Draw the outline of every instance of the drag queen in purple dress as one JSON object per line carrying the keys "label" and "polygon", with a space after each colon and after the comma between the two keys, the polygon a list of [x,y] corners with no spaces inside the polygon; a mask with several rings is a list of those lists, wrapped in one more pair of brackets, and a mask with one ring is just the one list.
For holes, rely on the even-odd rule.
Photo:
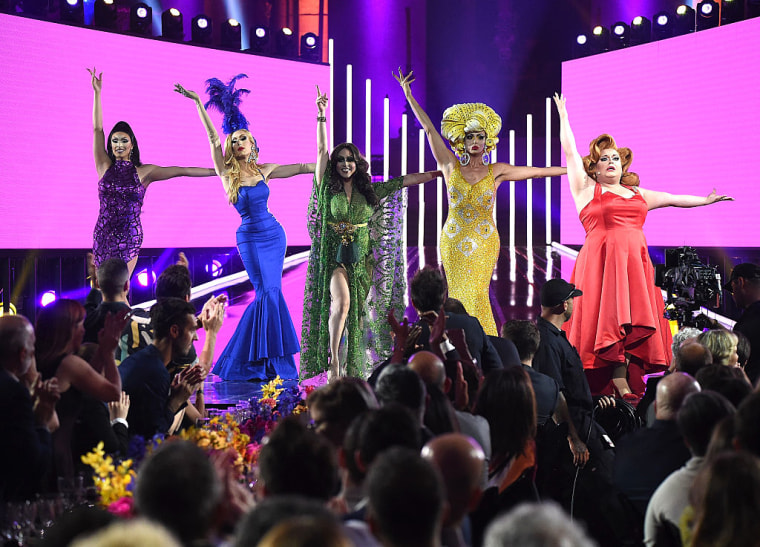
{"label": "drag queen in purple dress", "polygon": [[100,179],[98,185],[100,208],[93,236],[93,254],[96,267],[109,258],[121,258],[128,264],[130,276],[134,269],[143,238],[140,216],[145,191],[151,182],[184,176],[198,177],[215,176],[215,169],[192,167],[164,167],[141,163],[138,144],[130,126],[124,121],[118,122],[111,131],[106,142],[104,135],[101,102],[102,74],[89,68],[94,92],[93,115],[93,127],[94,131],[93,150],[96,167]]}

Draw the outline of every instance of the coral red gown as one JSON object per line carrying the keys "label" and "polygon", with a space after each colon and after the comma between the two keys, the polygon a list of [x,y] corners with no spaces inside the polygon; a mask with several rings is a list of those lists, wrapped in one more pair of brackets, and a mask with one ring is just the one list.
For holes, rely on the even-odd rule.
{"label": "coral red gown", "polygon": [[592,393],[612,394],[611,376],[614,367],[625,362],[625,353],[630,354],[633,367],[629,367],[629,382],[636,393],[644,390],[635,368],[639,367],[646,373],[664,369],[670,364],[672,338],[668,322],[664,317],[664,304],[661,291],[654,283],[654,268],[648,253],[647,243],[642,229],[648,210],[647,204],[636,187],[629,187],[635,194],[628,199],[611,192],[602,192],[602,186],[596,183],[593,198],[578,215],[586,232],[586,240],[577,258],[571,281],[584,293],[574,300],[574,308],[571,318],[565,325],[570,343],[578,350],[588,377]]}

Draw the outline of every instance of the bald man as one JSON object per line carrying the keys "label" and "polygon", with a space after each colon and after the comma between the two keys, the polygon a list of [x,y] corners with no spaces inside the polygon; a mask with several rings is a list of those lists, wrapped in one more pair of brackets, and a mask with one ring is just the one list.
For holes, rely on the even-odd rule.
{"label": "bald man", "polygon": [[40,490],[41,480],[49,470],[51,461],[51,431],[59,425],[54,407],[59,397],[56,378],[43,383],[37,375],[35,361],[35,337],[32,325],[24,316],[1,316],[0,321],[0,438],[4,444],[0,454],[0,501],[15,501],[33,498]]}
{"label": "bald man", "polygon": [[[451,391],[452,386],[456,383],[456,379],[448,377],[446,368],[442,360],[432,352],[426,351],[418,351],[409,358],[408,366],[418,374],[426,385],[433,385],[437,387],[444,393],[448,395]],[[477,416],[467,412],[454,410],[459,426],[459,430],[462,434],[474,438],[482,448],[488,459],[491,455],[490,428],[486,419],[481,416]]]}
{"label": "bald man", "polygon": [[650,498],[659,485],[673,472],[683,466],[691,456],[676,423],[676,416],[684,400],[689,394],[699,392],[701,388],[694,378],[684,372],[673,372],[662,379],[657,385],[655,405],[655,421],[652,426],[635,431],[618,440],[614,469],[613,482],[630,500],[640,513],[642,520]]}
{"label": "bald man", "polygon": [[470,437],[456,433],[440,435],[428,442],[422,449],[422,456],[433,464],[439,471],[443,480],[445,493],[448,504],[444,512],[441,536],[443,545],[465,545],[461,525],[465,516],[477,507],[482,494],[481,481],[481,471],[486,462],[485,455],[477,442]]}

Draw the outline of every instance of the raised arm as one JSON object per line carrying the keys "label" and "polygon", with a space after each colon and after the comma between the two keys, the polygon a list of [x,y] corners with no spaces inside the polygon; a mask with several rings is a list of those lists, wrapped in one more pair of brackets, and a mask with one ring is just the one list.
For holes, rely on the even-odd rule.
{"label": "raised arm", "polygon": [[101,101],[102,79],[102,72],[98,74],[94,66],[93,69],[87,69],[91,76],[91,81],[93,89],[93,154],[97,171],[100,178],[111,165],[111,161],[107,154],[103,125],[102,106]]}
{"label": "raised arm", "polygon": [[270,164],[259,165],[262,172],[267,179],[276,178],[287,178],[302,174],[314,173],[316,167],[316,163],[301,163],[297,164],[282,165]]}
{"label": "raised arm", "polygon": [[408,174],[403,177],[403,186],[405,187],[417,185],[427,182],[436,178],[437,177],[442,177],[443,175],[442,171],[431,171],[420,173]]}
{"label": "raised arm", "polygon": [[316,104],[318,109],[317,122],[317,140],[318,152],[317,159],[314,170],[316,176],[316,180],[320,183],[323,178],[324,174],[329,158],[327,138],[326,119],[325,112],[328,101],[327,95],[321,93],[319,87],[316,86],[318,97],[317,95]]}
{"label": "raised arm", "polygon": [[[554,101],[557,107],[560,120],[560,141],[565,155],[567,166],[567,172],[571,193],[576,203],[577,208],[580,210],[579,202],[588,201],[593,197],[593,193],[594,181],[587,176],[584,168],[582,159],[577,149],[575,139],[571,129],[566,108],[566,99],[563,95],[555,93],[554,97]],[[584,195],[590,192],[591,196]]]}
{"label": "raised arm", "polygon": [[689,208],[703,206],[722,201],[733,201],[733,198],[725,195],[717,195],[715,188],[707,197],[691,195],[674,195],[669,193],[643,189],[639,188],[640,193],[647,203],[649,210],[670,206],[675,207]]}
{"label": "raised arm", "polygon": [[399,67],[399,75],[393,74],[394,78],[398,81],[402,88],[405,96],[416,118],[422,127],[426,134],[430,148],[437,162],[445,172],[452,170],[457,159],[443,139],[435,126],[413,96],[411,90],[411,84],[415,79],[412,72],[404,76]]}
{"label": "raised arm", "polygon": [[[192,100],[196,105],[200,119],[206,131],[210,145],[212,160],[214,164],[215,172],[218,176],[223,176],[225,172],[224,159],[219,136],[199,96],[196,92],[186,89],[179,84],[175,84],[175,91]],[[190,174],[185,176],[211,176],[208,174]]]}

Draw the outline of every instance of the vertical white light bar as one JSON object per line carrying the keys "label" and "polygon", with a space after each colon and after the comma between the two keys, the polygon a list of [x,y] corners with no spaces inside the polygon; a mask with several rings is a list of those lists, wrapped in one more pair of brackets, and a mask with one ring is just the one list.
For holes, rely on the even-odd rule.
{"label": "vertical white light bar", "polygon": [[[516,208],[515,185],[515,181],[509,181],[509,237],[510,259],[510,280],[512,283],[512,293],[510,302],[512,306],[516,305],[515,295],[516,265],[515,234],[516,230]],[[515,166],[516,156],[516,134],[514,130],[509,130],[509,163]]]}
{"label": "vertical white light bar", "polygon": [[371,163],[371,80],[367,79],[365,83],[365,152],[364,150],[365,158]]}
{"label": "vertical white light bar", "polygon": [[[326,91],[329,99],[332,99],[332,92],[334,88],[334,67],[333,63],[334,47],[334,43],[333,39],[328,39],[328,52],[329,74],[329,90]],[[329,133],[328,150],[333,150],[334,145],[333,106],[333,100],[328,100],[328,111]]]}
{"label": "vertical white light bar", "polygon": [[[545,239],[546,245],[550,246],[552,241],[552,208],[551,203],[552,199],[551,190],[551,177],[545,177],[545,209],[546,224],[545,231],[546,235]],[[546,97],[545,119],[546,117],[545,150],[545,166],[549,167],[551,163],[551,99]]]}
{"label": "vertical white light bar", "polygon": [[346,142],[353,142],[352,129],[353,122],[352,117],[352,65],[348,64],[346,67]]}
{"label": "vertical white light bar", "polygon": [[[497,195],[495,191],[493,198],[494,202],[493,216],[494,224],[498,227],[496,219],[497,219],[497,213],[496,215],[498,204]],[[490,153],[490,164],[494,165],[497,161],[497,151],[495,147]],[[498,280],[498,273],[497,275],[498,268],[494,267],[492,274],[492,280]],[[498,266],[498,260],[497,263]]]}
{"label": "vertical white light bar", "polygon": [[[526,235],[527,241],[526,243],[529,253],[533,245],[533,179],[526,179],[527,186],[526,191],[526,217],[527,231]],[[526,121],[526,166],[533,166],[533,160],[532,156],[533,152],[532,145],[533,134],[532,121],[532,115],[528,113]]]}
{"label": "vertical white light bar", "polygon": [[405,176],[407,174],[408,152],[408,139],[407,132],[408,118],[406,114],[402,114],[401,121],[401,176]]}
{"label": "vertical white light bar", "polygon": [[[424,185],[418,185],[418,243],[419,265],[421,270],[425,265],[424,241],[425,225],[425,204]],[[418,172],[425,172],[425,133],[423,129],[420,129],[418,139]]]}
{"label": "vertical white light bar", "polygon": [[[515,216],[516,214],[515,181],[509,181],[509,247],[515,247],[515,239],[516,221]],[[509,162],[511,165],[515,165],[515,145],[516,135],[514,130],[509,130]]]}
{"label": "vertical white light bar", "polygon": [[[407,173],[408,151],[408,141],[407,128],[408,120],[406,114],[402,114],[401,121],[401,176],[405,176]],[[404,270],[408,270],[408,236],[407,232],[408,228],[408,207],[406,207],[403,217],[402,239],[404,262]],[[404,300],[405,306],[408,306],[408,291],[404,292]],[[405,194],[408,201],[408,189],[404,189]]]}
{"label": "vertical white light bar", "polygon": [[389,118],[390,112],[390,101],[387,95],[384,99],[384,108],[383,131],[383,180],[388,180],[390,177],[389,166],[390,144],[390,122]]}

